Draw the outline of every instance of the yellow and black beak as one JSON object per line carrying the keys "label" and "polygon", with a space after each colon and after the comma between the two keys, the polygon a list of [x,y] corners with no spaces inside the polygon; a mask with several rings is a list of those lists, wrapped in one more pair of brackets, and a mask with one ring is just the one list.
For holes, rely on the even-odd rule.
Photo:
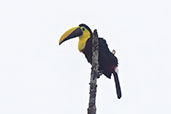
{"label": "yellow and black beak", "polygon": [[61,37],[59,41],[59,45],[63,43],[64,41],[77,37],[82,35],[83,33],[80,27],[78,26],[79,27],[74,27],[65,32]]}

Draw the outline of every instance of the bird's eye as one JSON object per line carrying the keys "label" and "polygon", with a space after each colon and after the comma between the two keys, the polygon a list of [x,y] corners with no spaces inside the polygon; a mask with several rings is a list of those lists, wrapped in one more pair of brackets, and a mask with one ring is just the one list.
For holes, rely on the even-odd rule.
{"label": "bird's eye", "polygon": [[83,32],[85,29],[86,28],[82,28]]}

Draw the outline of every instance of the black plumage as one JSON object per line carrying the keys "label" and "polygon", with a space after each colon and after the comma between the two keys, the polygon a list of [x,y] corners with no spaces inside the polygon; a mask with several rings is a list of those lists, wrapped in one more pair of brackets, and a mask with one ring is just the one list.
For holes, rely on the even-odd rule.
{"label": "black plumage", "polygon": [[[102,72],[106,77],[111,78],[111,74],[113,71],[115,66],[116,68],[118,65],[118,59],[109,51],[108,46],[106,43],[106,41],[102,38],[98,38],[99,42],[99,70],[102,71]],[[85,58],[86,57],[88,62],[91,64],[92,62],[92,38],[89,38],[86,43],[86,45],[84,49],[81,51],[85,54]]]}
{"label": "black plumage", "polygon": [[[117,93],[118,98],[121,98],[121,90],[119,81],[118,76],[119,75],[115,72],[114,68],[118,66],[118,60],[116,56],[110,52],[110,51],[106,42],[103,38],[98,38],[99,42],[99,69],[107,78],[111,78],[111,73],[112,75],[113,73],[115,82]],[[82,51],[87,59],[87,60],[91,65],[92,63],[92,38],[89,38],[86,43],[86,45],[84,49]]]}

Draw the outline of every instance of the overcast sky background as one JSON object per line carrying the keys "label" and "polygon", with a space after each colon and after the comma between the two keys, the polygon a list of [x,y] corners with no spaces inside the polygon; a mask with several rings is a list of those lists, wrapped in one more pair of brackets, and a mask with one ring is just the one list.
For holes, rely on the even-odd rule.
{"label": "overcast sky background", "polygon": [[171,0],[165,0],[97,0],[27,0],[1,0],[0,3],[0,114],[86,114],[88,105],[89,93],[89,84],[91,68],[83,54],[77,50],[78,39],[74,39],[66,42],[59,46],[58,41],[61,35],[67,30],[72,27],[77,26],[81,23],[86,23],[92,30],[97,29],[99,36],[106,39],[110,49],[115,49],[119,62],[119,76],[123,94],[122,100],[118,100],[116,95],[114,82],[113,78],[110,80],[103,76],[98,80],[97,97],[97,114],[171,114],[171,72],[171,21]]}

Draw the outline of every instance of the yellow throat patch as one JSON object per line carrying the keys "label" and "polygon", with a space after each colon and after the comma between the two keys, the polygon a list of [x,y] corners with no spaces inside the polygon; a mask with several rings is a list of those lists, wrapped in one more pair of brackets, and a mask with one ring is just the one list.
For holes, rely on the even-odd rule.
{"label": "yellow throat patch", "polygon": [[80,36],[79,37],[78,47],[79,51],[81,51],[85,48],[87,40],[90,38],[90,33],[85,27],[81,27],[83,34]]}

